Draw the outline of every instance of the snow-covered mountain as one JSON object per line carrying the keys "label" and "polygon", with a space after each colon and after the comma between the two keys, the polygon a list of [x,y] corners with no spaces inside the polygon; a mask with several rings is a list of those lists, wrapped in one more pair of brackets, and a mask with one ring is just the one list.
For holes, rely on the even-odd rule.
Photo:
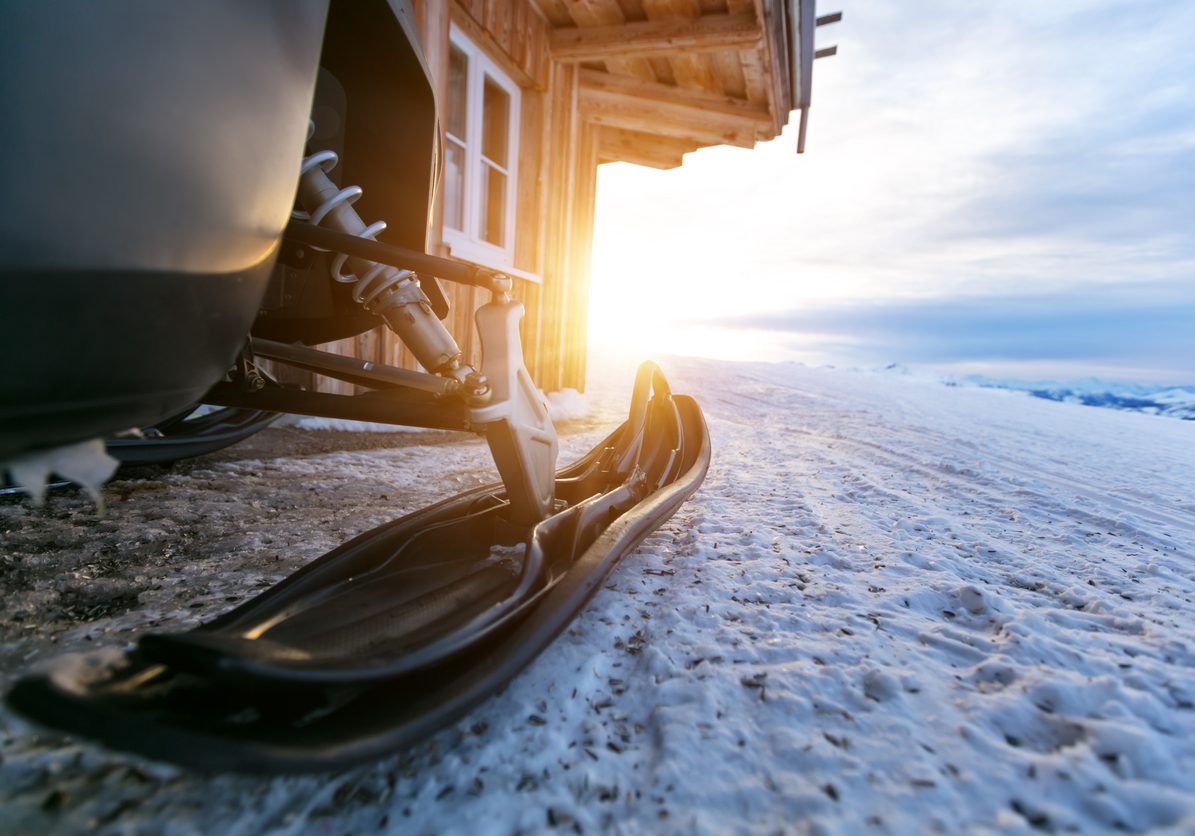
{"label": "snow-covered mountain", "polygon": [[930,377],[948,386],[970,386],[1023,392],[1033,397],[1047,400],[1160,415],[1185,420],[1195,420],[1195,385],[1183,386],[1150,385],[1102,380],[1094,377],[1060,382],[1054,381],[1034,381],[1012,378],[1000,378],[982,375],[955,376],[916,372],[901,364],[894,363],[884,367],[881,371],[920,378]]}
{"label": "snow-covered mountain", "polygon": [[1195,420],[1195,386],[1154,386],[1106,381],[1094,378],[1068,382],[1033,382],[1017,380],[1005,380],[981,376],[970,376],[962,380],[966,383],[984,388],[995,388],[1026,392],[1031,396],[1048,400],[1078,403],[1085,405],[1155,414],[1187,420]]}

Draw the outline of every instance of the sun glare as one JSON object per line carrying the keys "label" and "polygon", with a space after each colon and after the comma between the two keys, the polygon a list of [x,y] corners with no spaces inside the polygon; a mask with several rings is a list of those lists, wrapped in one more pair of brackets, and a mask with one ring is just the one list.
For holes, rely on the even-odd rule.
{"label": "sun glare", "polygon": [[737,325],[735,319],[757,315],[769,301],[789,309],[860,292],[849,280],[825,282],[823,272],[794,269],[790,253],[794,246],[781,231],[773,234],[772,252],[762,251],[742,210],[720,197],[720,184],[758,171],[760,158],[780,153],[792,157],[791,137],[750,150],[722,148],[707,149],[688,155],[684,167],[663,172],[622,163],[600,167],[589,304],[589,342],[592,350],[640,356],[667,354],[703,356],[733,360],[806,359],[794,337]]}
{"label": "sun glare", "polygon": [[[779,138],[751,148],[707,147],[686,155],[683,166],[661,171],[621,162],[599,166],[589,305],[589,343],[594,350],[700,355],[735,360],[810,359],[799,337],[753,330],[741,321],[761,313],[808,308],[828,303],[874,296],[884,282],[884,266],[863,268],[839,229],[852,228],[864,193],[887,175],[886,163],[812,166],[795,154],[795,130],[791,125]],[[871,241],[889,232],[873,227],[868,230]]]}

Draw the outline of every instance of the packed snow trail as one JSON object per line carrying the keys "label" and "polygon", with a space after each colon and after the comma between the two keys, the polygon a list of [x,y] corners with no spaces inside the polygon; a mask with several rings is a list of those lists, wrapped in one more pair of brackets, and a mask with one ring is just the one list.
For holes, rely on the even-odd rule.
{"label": "packed snow trail", "polygon": [[[330,778],[257,780],[197,776],[48,737],[38,740],[6,714],[2,815],[17,827],[81,827],[92,820],[111,830],[372,831],[499,833],[538,829],[706,832],[876,832],[1195,829],[1195,422],[1050,402],[997,390],[958,388],[879,375],[795,366],[675,360],[664,365],[675,390],[699,396],[716,445],[713,468],[698,495],[619,567],[583,614],[507,691],[413,752]],[[269,463],[269,471],[319,473],[332,482],[339,466],[389,487],[418,482],[445,450],[431,447],[417,469],[406,450]],[[482,447],[451,447],[453,472],[486,466]],[[564,459],[589,447],[601,430],[567,438]],[[594,381],[603,408],[621,409],[623,394]],[[269,532],[299,544],[302,531]],[[360,528],[380,522],[371,506]]]}

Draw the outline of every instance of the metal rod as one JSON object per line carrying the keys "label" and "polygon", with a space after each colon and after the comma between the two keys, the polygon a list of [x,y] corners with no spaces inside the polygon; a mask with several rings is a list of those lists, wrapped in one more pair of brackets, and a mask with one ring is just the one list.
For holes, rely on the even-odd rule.
{"label": "metal rod", "polygon": [[440,396],[448,394],[460,386],[457,381],[423,373],[334,354],[298,345],[255,338],[250,342],[253,355],[268,358],[340,379],[349,379],[353,382],[365,380],[420,390]]}
{"label": "metal rod", "polygon": [[802,155],[805,151],[806,138],[808,123],[808,107],[803,107],[800,111],[799,126],[797,148],[797,153]]}
{"label": "metal rod", "polygon": [[203,403],[251,408],[280,412],[438,429],[470,431],[467,406],[457,399],[437,399],[423,393],[404,391],[378,391],[352,396],[294,390],[271,385],[257,391],[246,391],[236,384],[221,381],[203,396]]}
{"label": "metal rod", "polygon": [[449,281],[493,290],[497,272],[492,270],[344,233],[292,219],[285,230],[285,238],[314,247],[332,250],[375,262],[430,275]]}

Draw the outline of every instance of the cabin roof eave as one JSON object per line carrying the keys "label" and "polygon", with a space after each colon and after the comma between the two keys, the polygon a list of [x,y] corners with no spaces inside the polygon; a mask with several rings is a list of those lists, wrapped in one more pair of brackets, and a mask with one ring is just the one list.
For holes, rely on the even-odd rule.
{"label": "cabin roof eave", "polygon": [[[794,111],[799,111],[798,151],[804,151],[813,61],[817,56],[812,35],[819,24],[837,22],[841,14],[816,17],[816,0],[728,0],[719,10],[703,12],[692,0],[640,0],[628,3],[611,0],[533,0],[551,29],[548,50],[553,62],[578,66],[582,80],[579,104],[584,118],[604,130],[603,162],[620,158],[646,160],[663,164],[675,159],[679,148],[727,144],[746,146],[778,136]],[[708,126],[702,124],[702,111],[709,111]]]}

